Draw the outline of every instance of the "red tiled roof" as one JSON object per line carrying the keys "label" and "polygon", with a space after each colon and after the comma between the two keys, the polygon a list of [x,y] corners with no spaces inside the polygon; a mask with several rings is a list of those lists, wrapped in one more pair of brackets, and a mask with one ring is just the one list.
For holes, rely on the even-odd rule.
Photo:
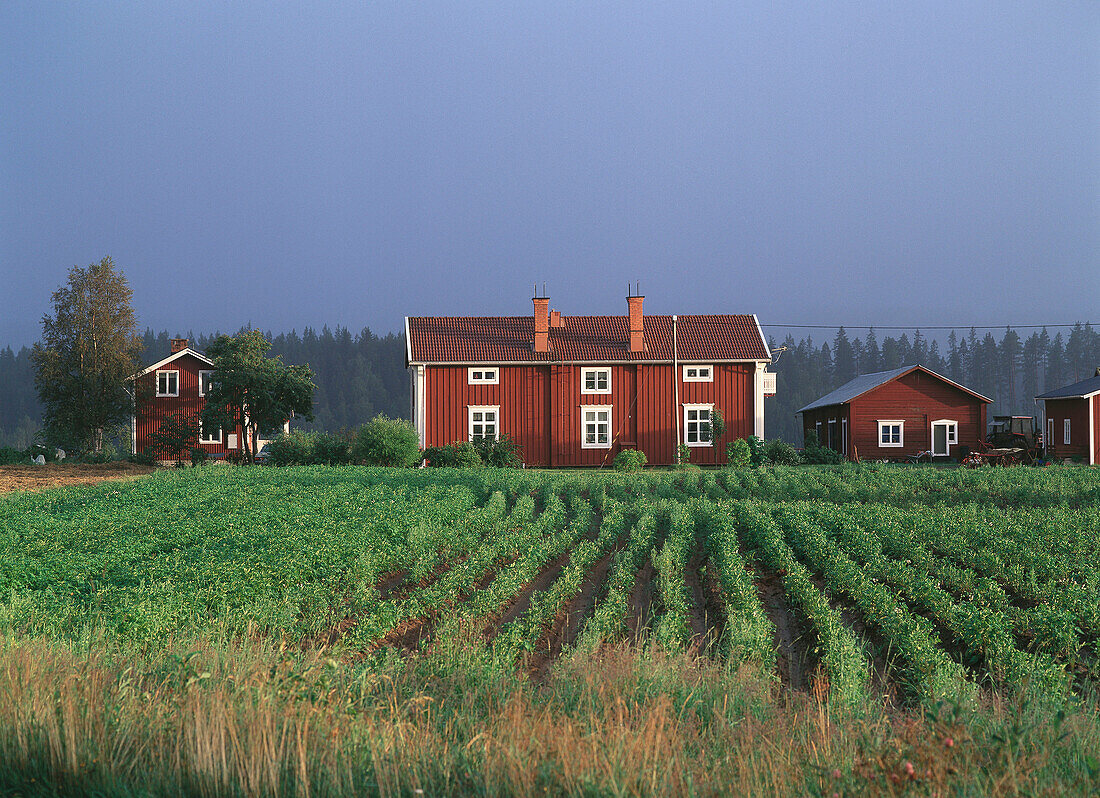
{"label": "red tiled roof", "polygon": [[[645,316],[644,323],[645,351],[629,352],[629,316],[563,316],[564,327],[549,328],[550,352],[533,352],[534,319],[531,315],[520,317],[411,317],[407,318],[410,362],[423,363],[590,362],[637,361],[672,361],[672,316]],[[767,360],[770,356],[754,315],[697,315],[677,317],[677,353],[679,359],[688,361]]]}

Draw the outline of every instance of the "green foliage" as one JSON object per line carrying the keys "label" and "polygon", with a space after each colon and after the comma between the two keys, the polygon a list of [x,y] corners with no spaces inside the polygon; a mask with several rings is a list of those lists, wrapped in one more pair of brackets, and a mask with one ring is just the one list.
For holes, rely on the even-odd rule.
{"label": "green foliage", "polygon": [[150,466],[154,465],[156,458],[155,452],[152,447],[146,446],[141,452],[132,454],[128,457],[130,462],[140,465]]}
{"label": "green foliage", "polygon": [[519,446],[507,434],[503,434],[498,439],[482,438],[472,442],[478,453],[482,462],[487,466],[502,468],[519,468],[522,464]]}
{"label": "green foliage", "polygon": [[832,448],[821,445],[815,430],[810,430],[805,433],[805,443],[802,458],[805,463],[813,465],[834,465],[844,462],[844,456]]}
{"label": "green foliage", "polygon": [[60,444],[71,451],[100,451],[107,431],[128,421],[135,406],[126,381],[139,370],[141,345],[132,304],[132,292],[121,270],[116,268],[109,256],[85,268],[73,267],[69,273],[67,285],[58,288],[51,297],[53,312],[44,316],[42,322],[42,340],[33,347],[31,354],[35,372],[34,382],[43,410],[43,417],[51,442]]}
{"label": "green foliage", "polygon": [[624,449],[617,454],[613,464],[615,469],[620,471],[629,472],[636,471],[644,468],[647,463],[647,457],[643,451],[635,449]]}
{"label": "green foliage", "polygon": [[752,449],[750,443],[745,439],[741,438],[726,444],[726,450],[727,458],[729,466],[741,468],[752,465]]}
{"label": "green foliage", "polygon": [[424,458],[425,462],[428,467],[453,467],[455,463],[455,449],[453,444],[449,445],[427,447],[424,451]]}
{"label": "green foliage", "polygon": [[460,441],[444,446],[426,448],[424,455],[427,466],[432,467],[478,468],[484,465],[479,451],[471,441]]}
{"label": "green foliage", "polygon": [[351,445],[350,435],[345,432],[339,433],[329,433],[321,432],[316,434],[313,440],[314,462],[327,465],[345,465],[351,462],[350,444]]}
{"label": "green foliage", "polygon": [[176,411],[163,420],[156,431],[148,436],[150,443],[156,455],[164,455],[166,459],[175,459],[178,465],[182,465],[182,453],[193,445],[197,443],[200,432],[200,424],[199,417],[193,413],[182,411]]}
{"label": "green foliage", "polygon": [[680,443],[677,448],[676,465],[685,465],[690,464],[691,456],[691,448],[685,443]]}
{"label": "green foliage", "polygon": [[21,450],[16,449],[12,447],[0,447],[0,465],[19,464],[24,464],[27,460],[27,455]]}
{"label": "green foliage", "polygon": [[193,446],[191,449],[191,460],[192,466],[196,467],[205,465],[209,456],[205,448],[201,446]]}
{"label": "green foliage", "polygon": [[766,442],[763,446],[763,455],[770,464],[777,465],[797,465],[802,462],[802,458],[798,451],[791,445],[780,439],[775,439]]}
{"label": "green foliage", "polygon": [[251,330],[233,337],[220,336],[207,347],[207,354],[214,362],[214,373],[203,411],[203,424],[230,430],[239,425],[245,430],[243,451],[250,461],[255,455],[255,444],[259,434],[269,434],[277,430],[291,417],[313,418],[313,374],[308,366],[286,365],[278,358],[266,358],[270,343],[261,331]]}
{"label": "green foliage", "polygon": [[315,445],[317,437],[312,433],[293,430],[289,434],[283,433],[275,437],[268,445],[268,451],[272,464],[278,466],[307,465],[317,462]]}
{"label": "green foliage", "polygon": [[719,408],[715,407],[712,411],[711,416],[711,444],[716,449],[720,446],[720,442],[727,429],[723,413]]}
{"label": "green foliage", "polygon": [[421,463],[422,457],[419,447],[419,438],[411,423],[402,419],[390,419],[380,414],[359,428],[351,447],[351,458],[354,462],[367,465],[395,467],[413,467]]}

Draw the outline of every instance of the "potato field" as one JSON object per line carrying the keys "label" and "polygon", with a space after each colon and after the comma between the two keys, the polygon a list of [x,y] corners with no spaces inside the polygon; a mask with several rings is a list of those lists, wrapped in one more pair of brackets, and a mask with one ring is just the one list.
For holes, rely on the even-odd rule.
{"label": "potato field", "polygon": [[[126,732],[174,749],[177,765],[162,774],[166,791],[251,794],[355,791],[382,794],[447,793],[718,794],[735,788],[815,794],[1086,793],[1099,788],[1097,690],[1100,662],[1100,474],[1089,468],[967,470],[843,466],[832,468],[690,470],[643,473],[211,467],[159,473],[141,480],[0,497],[0,631],[7,642],[0,664],[11,683],[35,685],[35,660],[48,656],[54,667],[102,671],[105,693],[82,697],[89,738],[118,751],[117,733],[98,714],[137,711],[112,683],[124,669],[165,715]],[[687,748],[666,755],[702,758],[703,767],[648,776],[595,764],[572,776],[561,762],[579,753],[518,752],[512,770],[492,771],[490,750],[469,749],[523,697],[525,718],[567,718],[580,738],[604,740],[605,701],[651,718],[662,695]],[[226,745],[235,764],[207,773],[171,734],[173,712],[220,684],[223,703],[238,706],[245,681],[276,696],[282,724],[307,707],[335,732],[299,756],[289,749],[266,781],[242,781],[249,748]],[[64,722],[40,718],[30,694],[0,701],[0,721],[20,734],[0,734],[0,750],[22,764],[0,775],[14,783],[31,773],[51,774],[72,789],[78,763],[95,758],[92,785],[124,784],[130,755],[59,750],[39,761],[25,742]],[[762,783],[746,758],[753,742],[736,735],[775,712],[781,713],[756,731],[757,742],[787,722],[806,748]],[[371,725],[412,701],[428,702],[437,716],[410,715],[441,749],[434,764],[419,761]],[[883,751],[920,750],[919,735],[898,722],[915,724],[936,739],[924,771]],[[1038,756],[1009,782],[1000,780],[1004,744]],[[972,760],[953,760],[955,738],[969,741]],[[822,760],[822,734],[834,741],[836,758]],[[308,690],[286,693],[287,672]],[[825,713],[824,727],[811,730],[813,712]]]}

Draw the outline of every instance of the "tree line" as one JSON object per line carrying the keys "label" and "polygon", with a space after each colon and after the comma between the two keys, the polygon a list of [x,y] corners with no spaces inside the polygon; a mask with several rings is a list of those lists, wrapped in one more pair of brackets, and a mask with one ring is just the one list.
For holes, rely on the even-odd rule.
{"label": "tree line", "polygon": [[[1032,398],[1039,393],[1092,376],[1100,363],[1100,334],[1090,324],[1080,324],[1065,332],[1037,331],[1024,338],[1009,327],[996,338],[991,332],[951,331],[944,347],[919,332],[880,339],[873,330],[861,337],[851,337],[840,327],[830,341],[818,342],[811,337],[770,342],[773,348],[787,346],[771,369],[777,373],[777,395],[766,402],[766,436],[802,445],[797,409],[859,375],[918,363],[995,400],[989,414],[1038,415],[1041,411]],[[294,424],[296,428],[332,431],[351,429],[380,413],[395,418],[409,418],[409,390],[403,334],[389,333],[380,337],[367,326],[357,333],[342,326],[265,335],[272,343],[269,354],[289,364],[308,364],[315,374],[314,422]],[[35,389],[30,347],[14,351],[10,346],[0,349],[0,444],[26,448],[41,427],[42,411]],[[142,364],[153,363],[169,354],[171,337],[189,337],[193,347],[203,352],[219,333],[175,335],[146,329],[141,336]]]}

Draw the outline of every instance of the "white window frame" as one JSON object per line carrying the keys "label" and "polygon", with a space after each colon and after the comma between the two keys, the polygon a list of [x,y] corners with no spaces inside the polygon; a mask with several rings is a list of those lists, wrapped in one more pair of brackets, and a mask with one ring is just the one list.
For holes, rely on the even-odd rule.
{"label": "white window frame", "polygon": [[947,451],[942,454],[946,455],[950,453],[950,447],[958,444],[958,421],[951,419],[941,419],[930,422],[930,449],[937,455],[941,454],[934,451],[935,441],[935,428],[938,426],[947,426],[947,430],[946,441]]}
{"label": "white window frame", "polygon": [[1055,446],[1055,420],[1052,416],[1047,419],[1047,437],[1043,444],[1049,450]]}
{"label": "white window frame", "polygon": [[841,418],[841,440],[842,454],[847,455],[848,453],[848,418]]}
{"label": "white window frame", "polygon": [[[599,405],[581,405],[580,410],[580,433],[581,449],[611,449],[613,437],[611,431],[613,420],[613,405],[607,404]],[[585,415],[590,412],[607,413],[606,426],[606,441],[602,443],[598,441],[599,435],[599,427],[601,423],[598,414],[594,422],[588,422]],[[591,443],[587,442],[587,423],[596,423],[596,442]]]}
{"label": "white window frame", "polygon": [[[714,407],[713,403],[705,404],[702,403],[698,404],[683,404],[684,424],[684,443],[690,447],[708,447],[712,446],[713,434],[713,415]],[[702,423],[702,419],[689,420],[689,411],[707,410],[708,414],[706,422],[710,430],[710,433],[705,441],[699,438],[697,428],[697,440],[693,442],[689,439],[690,431],[690,424],[694,424],[698,425]]]}
{"label": "white window frame", "polygon": [[[612,393],[612,369],[609,367],[582,368],[581,372],[580,393],[589,395],[596,394],[608,395]],[[594,381],[597,386],[594,390],[586,387],[589,373],[597,375]],[[606,373],[606,389],[601,389],[598,387],[599,381],[599,373]]]}
{"label": "white window frame", "polygon": [[[499,384],[500,369],[496,366],[475,366],[468,368],[468,384]],[[484,376],[486,371],[492,371],[494,376],[490,380]],[[475,374],[481,375],[475,378]]]}
{"label": "white window frame", "polygon": [[[467,441],[474,441],[474,414],[479,412],[483,414],[489,412],[495,413],[493,422],[494,428],[493,440],[500,440],[500,406],[474,406],[472,405],[468,407],[468,416]],[[484,426],[485,422],[484,416],[479,423]],[[489,436],[483,435],[479,437],[483,439]]]}
{"label": "white window frame", "polygon": [[200,417],[199,422],[200,431],[199,432],[199,444],[221,444],[223,439],[223,431],[220,425],[217,429],[217,437],[213,438],[209,438],[205,437],[204,426]]}
{"label": "white window frame", "polygon": [[[207,395],[203,388],[203,379],[204,375],[212,375],[216,372],[213,370],[204,369],[198,371],[198,393],[200,397]],[[211,378],[211,384],[212,382],[212,376]]]}
{"label": "white window frame", "polygon": [[[180,374],[179,370],[172,370],[167,369],[163,370],[155,371],[156,391],[156,397],[179,397],[179,392]],[[175,392],[161,392],[160,377],[162,374],[166,375],[175,374]]]}
{"label": "white window frame", "polygon": [[1072,437],[1071,418],[1063,418],[1063,445],[1072,445]]}
{"label": "white window frame", "polygon": [[[684,382],[713,382],[714,376],[714,367],[710,364],[689,364],[682,367],[682,378]],[[704,369],[707,370],[706,376],[700,376],[699,371]]]}
{"label": "white window frame", "polygon": [[[880,448],[900,448],[904,446],[904,420],[877,420],[877,443]],[[898,426],[898,442],[883,443],[883,437],[882,432],[884,426]]]}

